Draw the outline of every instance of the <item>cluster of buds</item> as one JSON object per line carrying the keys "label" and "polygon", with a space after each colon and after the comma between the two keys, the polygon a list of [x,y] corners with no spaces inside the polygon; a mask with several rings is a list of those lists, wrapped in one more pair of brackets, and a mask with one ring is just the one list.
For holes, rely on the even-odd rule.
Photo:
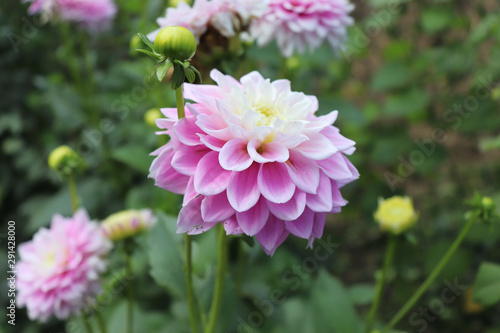
{"label": "cluster of buds", "polygon": [[166,77],[169,71],[168,77],[171,81],[171,88],[174,90],[180,87],[186,79],[192,84],[195,80],[197,75],[201,82],[201,75],[197,69],[189,63],[196,52],[196,40],[194,36],[188,29],[178,26],[169,26],[162,29],[157,35],[153,44],[144,34],[137,34],[149,48],[149,50],[139,49],[135,50],[149,56],[158,61],[157,65],[153,69],[151,76],[155,73],[160,82]]}
{"label": "cluster of buds", "polygon": [[465,218],[467,219],[473,215],[477,215],[479,219],[483,222],[487,223],[491,223],[497,221],[498,221],[499,217],[498,213],[496,209],[496,205],[494,201],[490,197],[486,196],[482,196],[478,193],[475,193],[472,199],[465,201],[471,208],[466,214]]}
{"label": "cluster of buds", "polygon": [[52,151],[48,159],[48,163],[49,167],[55,171],[59,175],[64,178],[83,172],[86,169],[87,165],[84,159],[76,152],[71,148],[65,145],[62,145]]}

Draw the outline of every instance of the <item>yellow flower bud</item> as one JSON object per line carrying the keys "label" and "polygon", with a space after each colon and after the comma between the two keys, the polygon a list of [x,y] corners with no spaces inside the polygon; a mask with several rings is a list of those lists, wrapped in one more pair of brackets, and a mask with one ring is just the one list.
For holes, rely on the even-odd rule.
{"label": "yellow flower bud", "polygon": [[379,198],[379,205],[377,210],[374,215],[375,220],[378,222],[383,231],[389,232],[397,235],[413,226],[418,218],[418,214],[415,212],[412,201],[409,197],[394,196],[388,199]]}
{"label": "yellow flower bud", "polygon": [[111,240],[115,241],[134,236],[150,228],[157,221],[150,209],[143,209],[141,210],[127,210],[115,213],[106,218],[101,224],[101,228],[106,237]]}
{"label": "yellow flower bud", "polygon": [[147,110],[144,116],[144,121],[150,126],[154,128],[157,128],[156,124],[156,120],[164,117],[160,110],[161,109],[155,108],[154,108]]}
{"label": "yellow flower bud", "polygon": [[64,177],[80,172],[84,170],[86,166],[84,159],[70,147],[63,145],[53,150],[48,159],[48,163],[49,167]]}
{"label": "yellow flower bud", "polygon": [[154,42],[154,51],[172,60],[176,60],[185,61],[190,59],[195,54],[197,46],[196,44],[196,40],[193,34],[186,28],[178,26],[169,26],[162,29],[157,35]]}

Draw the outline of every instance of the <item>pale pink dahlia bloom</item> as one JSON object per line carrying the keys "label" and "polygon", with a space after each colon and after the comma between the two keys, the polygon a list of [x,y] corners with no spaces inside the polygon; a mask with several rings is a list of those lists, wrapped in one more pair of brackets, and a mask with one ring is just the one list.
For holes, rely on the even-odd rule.
{"label": "pale pink dahlia bloom", "polygon": [[271,0],[268,11],[260,19],[253,22],[251,28],[251,34],[257,41],[258,45],[263,46],[275,39],[283,55],[290,58],[294,51],[303,54],[308,47],[312,51],[317,49],[326,39],[334,50],[340,49],[347,38],[347,27],[355,23],[349,15],[355,6],[347,0]]}
{"label": "pale pink dahlia bloom", "polygon": [[27,308],[30,319],[45,321],[53,314],[60,319],[67,319],[70,315],[79,313],[88,303],[92,301],[100,290],[99,274],[106,270],[106,263],[103,258],[111,248],[111,243],[103,234],[98,224],[91,222],[85,210],[80,209],[69,219],[57,214],[53,216],[50,229],[42,228],[36,233],[31,241],[19,245],[20,260],[17,266],[18,271],[17,278],[17,302],[18,306]]}
{"label": "pale pink dahlia bloom", "polygon": [[180,2],[177,7],[171,7],[167,9],[165,17],[158,18],[157,23],[161,27],[148,35],[149,39],[154,40],[158,32],[163,28],[167,26],[182,26],[190,30],[198,42],[202,35],[206,32],[209,26],[213,27],[222,35],[228,38],[234,36],[244,27],[249,24],[252,19],[257,18],[263,15],[267,9],[268,4],[268,0],[261,1],[247,0],[196,0],[191,8],[186,2]]}
{"label": "pale pink dahlia bloom", "polygon": [[28,12],[31,14],[42,13],[49,18],[57,18],[63,21],[75,23],[91,32],[96,32],[106,28],[114,17],[117,11],[115,3],[111,0],[25,0],[22,2],[32,2]]}
{"label": "pale pink dahlia bloom", "polygon": [[291,91],[289,80],[279,80],[271,82],[255,72],[243,76],[240,82],[213,69],[210,76],[219,85],[197,85],[185,84],[185,97],[195,102],[186,106],[186,117],[178,120],[175,108],[161,110],[167,118],[157,119],[157,125],[164,130],[157,134],[170,134],[171,141],[153,153],[156,157],[150,169],[150,177],[154,178],[157,186],[184,195],[183,207],[179,215],[177,227],[179,233],[199,234],[222,222],[227,234],[244,234],[255,237],[270,256],[290,233],[308,240],[308,246],[312,246],[314,239],[322,236],[327,213],[337,213],[347,202],[342,198],[339,188],[359,177],[358,172],[345,156],[354,152],[355,142],[343,137],[333,124],[337,117],[338,111],[318,117],[314,115],[319,105],[315,97]]}

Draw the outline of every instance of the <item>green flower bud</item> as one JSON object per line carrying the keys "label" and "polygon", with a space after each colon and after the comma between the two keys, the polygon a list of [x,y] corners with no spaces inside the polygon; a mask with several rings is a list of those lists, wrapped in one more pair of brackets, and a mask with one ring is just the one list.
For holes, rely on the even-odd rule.
{"label": "green flower bud", "polygon": [[195,54],[197,46],[196,45],[196,40],[193,34],[186,28],[178,26],[170,26],[162,29],[155,38],[154,47],[154,51],[172,60],[176,60],[185,61],[190,59]]}
{"label": "green flower bud", "polygon": [[161,109],[155,108],[151,108],[153,109],[150,109],[145,113],[144,118],[145,122],[150,126],[154,128],[156,128],[156,120],[163,117],[163,115],[160,110]]}
{"label": "green flower bud", "polygon": [[60,146],[54,150],[52,152],[49,156],[48,161],[49,167],[59,174],[63,177],[67,177],[76,173],[82,172],[86,168],[86,164],[83,158],[71,148],[64,145]]}

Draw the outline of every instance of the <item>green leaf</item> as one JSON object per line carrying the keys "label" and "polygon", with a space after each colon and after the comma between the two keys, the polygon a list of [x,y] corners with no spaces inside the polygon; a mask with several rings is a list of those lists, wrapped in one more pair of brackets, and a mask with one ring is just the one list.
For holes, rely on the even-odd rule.
{"label": "green leaf", "polygon": [[454,18],[454,14],[450,9],[442,8],[433,8],[425,10],[421,16],[421,23],[424,30],[429,33],[435,33],[445,29],[451,26],[453,22]]}
{"label": "green leaf", "polygon": [[148,148],[140,145],[128,145],[124,147],[116,149],[111,155],[112,158],[132,168],[147,174],[153,158],[149,156],[150,152]]}
{"label": "green leaf", "polygon": [[172,65],[172,63],[170,59],[168,59],[166,60],[160,64],[156,70],[157,77],[159,81],[162,81],[166,75],[168,70]]}
{"label": "green leaf", "polygon": [[156,59],[160,58],[154,53],[143,49],[136,49],[137,52],[140,52],[145,54],[155,59]]}
{"label": "green leaf", "polygon": [[373,285],[367,284],[357,284],[359,285],[355,285],[348,289],[348,294],[350,299],[353,304],[358,305],[365,305],[370,303],[373,299],[375,293],[375,289]]}
{"label": "green leaf", "polygon": [[312,290],[311,306],[312,306],[314,315],[317,316],[316,324],[317,326],[315,332],[324,331],[335,333],[357,333],[361,332],[363,328],[360,319],[357,315],[349,297],[348,293],[337,278],[330,276],[328,272],[322,269],[319,273],[317,280]]}
{"label": "green leaf", "polygon": [[384,107],[386,114],[393,117],[402,117],[415,116],[425,114],[426,109],[430,101],[430,97],[428,93],[418,88],[415,88],[407,92],[396,95],[390,96],[389,97]]}
{"label": "green leaf", "polygon": [[474,286],[474,290],[473,299],[486,306],[490,306],[495,304],[500,301],[500,266],[499,264],[484,262],[480,266],[478,275]]}
{"label": "green leaf", "polygon": [[184,68],[184,72],[185,76],[191,84],[192,83],[195,81],[196,77],[194,71],[189,68]]}
{"label": "green leaf", "polygon": [[149,245],[148,254],[149,262],[151,267],[150,274],[158,285],[166,288],[173,296],[184,298],[186,289],[185,278],[183,271],[182,246],[182,236],[176,233],[176,217],[168,216],[160,212],[157,212],[158,221],[149,234]]}
{"label": "green leaf", "polygon": [[171,90],[175,90],[180,87],[183,83],[185,79],[184,69],[182,65],[177,61],[175,61],[174,64],[174,70],[171,82]]}
{"label": "green leaf", "polygon": [[196,73],[199,79],[200,83],[202,83],[202,78],[201,74],[194,66],[190,66],[189,69],[190,69]]}
{"label": "green leaf", "polygon": [[371,81],[371,88],[375,91],[386,91],[398,88],[404,87],[410,82],[411,78],[411,73],[409,69],[405,66],[399,63],[389,63],[377,70]]}
{"label": "green leaf", "polygon": [[141,33],[138,33],[138,35],[145,44],[153,51],[154,51],[154,44],[151,42],[147,36]]}

